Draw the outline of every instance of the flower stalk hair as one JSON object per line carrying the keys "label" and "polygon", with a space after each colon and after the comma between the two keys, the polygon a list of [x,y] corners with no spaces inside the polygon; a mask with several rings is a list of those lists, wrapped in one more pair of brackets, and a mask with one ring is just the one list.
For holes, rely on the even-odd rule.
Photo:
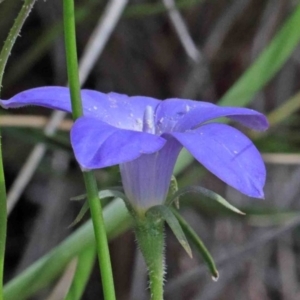
{"label": "flower stalk hair", "polygon": [[[178,156],[184,146],[198,162],[224,182],[247,196],[259,198],[264,198],[263,188],[266,177],[266,172],[264,164],[259,152],[250,140],[245,135],[235,128],[217,121],[218,118],[226,117],[251,129],[262,131],[267,129],[268,125],[267,119],[263,114],[247,108],[231,107],[222,107],[205,102],[174,98],[162,101],[150,97],[138,96],[130,97],[126,95],[115,93],[106,94],[91,90],[82,90],[81,94],[83,109],[83,116],[76,120],[71,130],[71,142],[75,156],[79,164],[84,171],[102,168],[114,165],[119,165],[126,199],[126,203],[135,220],[136,233],[149,270],[149,274],[154,273],[159,276],[161,286],[163,281],[163,233],[164,221],[178,227],[170,215],[162,206],[165,204],[174,167]],[[29,105],[36,105],[71,112],[71,104],[68,88],[54,86],[37,88],[22,92],[7,100],[0,100],[0,105],[6,108],[14,108]],[[162,299],[162,290],[155,285],[154,292],[152,299]],[[159,266],[155,270],[151,270],[157,260],[153,256],[154,252],[158,253]],[[152,242],[156,236],[158,250],[148,251],[153,246]]]}

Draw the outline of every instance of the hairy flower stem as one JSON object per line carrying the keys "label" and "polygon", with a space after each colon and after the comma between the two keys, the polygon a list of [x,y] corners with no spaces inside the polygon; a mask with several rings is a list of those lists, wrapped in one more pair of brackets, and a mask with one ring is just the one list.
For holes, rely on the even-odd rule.
{"label": "hairy flower stem", "polygon": [[6,241],[7,219],[7,214],[6,195],[5,180],[3,166],[2,157],[2,153],[1,136],[0,138],[0,300],[4,299],[3,298],[3,279],[4,263],[5,249]]}
{"label": "hairy flower stem", "polygon": [[150,282],[151,300],[163,300],[163,286],[165,266],[164,255],[164,221],[160,218],[156,218],[153,216],[147,216],[146,214],[145,218],[135,218],[135,231],[138,243],[145,260],[148,270],[149,278]]}
{"label": "hairy flower stem", "polygon": [[2,81],[5,68],[6,65],[13,46],[19,34],[24,23],[32,9],[33,6],[36,1],[37,0],[25,0],[25,1],[10,31],[1,51],[0,56],[0,91],[2,86]]}
{"label": "hairy flower stem", "polygon": [[[105,228],[101,204],[98,194],[98,190],[96,180],[92,172],[84,172],[84,178],[93,224],[98,255],[105,300],[116,300],[115,294],[112,270],[108,244]],[[74,0],[63,0],[64,8],[64,22],[65,42],[67,62],[68,77],[69,81],[72,104],[72,111],[74,120],[82,116],[83,112],[80,91],[80,85],[79,81],[76,42],[75,19]]]}
{"label": "hairy flower stem", "polygon": [[[4,299],[3,298],[3,282],[4,262],[6,241],[7,221],[7,210],[6,195],[5,178],[4,174],[2,154],[1,133],[0,134],[0,300]],[[36,0],[25,0],[25,1],[10,31],[1,51],[0,56],[0,95],[2,88],[2,81],[5,68],[10,54],[13,46],[16,40],[19,35],[21,29],[33,6]]]}

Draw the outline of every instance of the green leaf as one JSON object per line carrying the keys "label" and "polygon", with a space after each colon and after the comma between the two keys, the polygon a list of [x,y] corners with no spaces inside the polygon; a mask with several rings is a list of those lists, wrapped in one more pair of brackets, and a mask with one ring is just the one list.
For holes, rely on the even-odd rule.
{"label": "green leaf", "polygon": [[80,222],[84,216],[85,214],[89,209],[89,205],[88,201],[85,201],[85,202],[78,214],[74,221],[67,227],[70,228],[74,226]]}
{"label": "green leaf", "polygon": [[[178,184],[175,176],[173,175],[172,174],[171,181],[169,191],[169,195],[171,195],[171,196],[175,194],[178,190]],[[179,208],[179,197],[178,197],[173,200],[175,204],[175,206],[178,210]]]}
{"label": "green leaf", "polygon": [[284,212],[276,212],[263,214],[255,215],[254,214],[249,216],[248,219],[248,223],[252,226],[261,227],[282,226],[287,223],[292,222],[295,218],[299,218],[299,211],[288,211]]}
{"label": "green leaf", "polygon": [[[122,193],[123,189],[122,187],[112,187],[112,188],[99,191],[98,195],[100,199],[111,198],[118,198],[125,199],[126,197],[124,193],[123,192]],[[75,201],[79,201],[83,200],[87,198],[87,195],[85,194],[81,194],[83,195],[80,195],[70,198],[70,200]]]}
{"label": "green leaf", "polygon": [[[83,251],[92,247],[95,247],[95,241],[92,221],[90,220],[84,224],[58,246],[38,260],[7,283],[4,288],[4,299],[9,300],[13,300],[28,299],[38,291],[44,288],[54,281],[63,271],[70,260]],[[104,214],[105,226],[109,240],[119,235],[127,230],[131,225],[131,219],[125,206],[124,202],[119,199],[112,202],[104,208]]]}
{"label": "green leaf", "polygon": [[177,219],[174,215],[170,208],[163,205],[152,206],[147,212],[147,215],[151,214],[155,215],[159,215],[160,217],[166,221],[170,228],[173,232],[179,242],[191,258],[192,258],[192,252],[188,242],[182,229]]}
{"label": "green leaf", "polygon": [[216,201],[230,210],[236,213],[243,215],[245,215],[245,213],[244,213],[226,201],[223,197],[216,193],[208,189],[198,186],[189,186],[179,190],[167,200],[166,204],[169,206],[172,204],[175,199],[183,195],[183,194],[192,193],[199,193],[211,199]]}
{"label": "green leaf", "polygon": [[82,195],[75,196],[70,198],[71,201],[81,201],[86,199],[87,197],[87,195],[85,194],[80,194]]}
{"label": "green leaf", "polygon": [[[295,9],[295,10],[287,20],[263,52],[259,56],[256,60],[244,73],[239,79],[224,95],[217,104],[224,106],[247,106],[251,101],[257,92],[258,92],[272,79],[289,58],[298,45],[300,38],[300,4],[298,4]],[[193,157],[186,151],[183,151],[180,155],[176,163],[174,173],[177,174],[183,170],[193,161]]]}
{"label": "green leaf", "polygon": [[251,66],[240,78],[228,92],[223,96],[219,102],[219,105],[242,106],[246,106],[258,91],[262,89],[265,85],[280,69],[291,55],[298,44],[300,39],[300,4],[298,4],[294,11],[264,51],[259,56],[255,62]]}
{"label": "green leaf", "polygon": [[286,101],[281,105],[270,113],[267,115],[269,122],[270,126],[273,126],[287,119],[294,113],[299,110],[300,106],[300,92],[296,93],[296,94]]}
{"label": "green leaf", "polygon": [[109,197],[125,199],[126,197],[124,193],[119,190],[115,189],[108,189],[100,191],[99,192],[98,194],[100,199],[109,198]]}
{"label": "green leaf", "polygon": [[[109,198],[113,198],[118,199],[116,198],[124,199],[127,197],[121,192],[119,191],[123,188],[116,187],[115,189],[109,189],[103,190],[98,193],[100,200],[102,199]],[[69,228],[73,227],[81,221],[85,214],[89,209],[89,206],[88,201],[85,201],[85,202],[76,218],[75,219],[68,227]],[[83,200],[87,198],[87,195],[85,194],[77,196],[71,198],[70,200],[77,201]]]}
{"label": "green leaf", "polygon": [[[125,199],[126,197],[124,193],[120,192],[120,190],[123,190],[122,187],[117,187],[109,189],[100,191],[98,194],[100,199],[111,198],[117,199],[118,198]],[[70,228],[74,226],[80,222],[86,213],[89,209],[89,205],[88,201],[85,201],[77,216],[73,222],[67,227]],[[72,201],[76,201],[85,200],[86,198],[86,194],[81,195],[77,196],[71,198]]]}
{"label": "green leaf", "polygon": [[95,263],[96,251],[95,246],[83,250],[78,257],[78,259],[76,271],[73,280],[72,284],[64,300],[80,300],[84,291],[89,278],[93,269],[94,261]]}
{"label": "green leaf", "polygon": [[211,274],[214,281],[217,281],[219,277],[219,274],[212,256],[211,255],[208,250],[205,246],[203,242],[197,234],[190,226],[175,209],[172,209],[173,214],[175,215],[179,222],[181,226],[181,227],[186,235],[192,242],[198,251],[202,256]]}

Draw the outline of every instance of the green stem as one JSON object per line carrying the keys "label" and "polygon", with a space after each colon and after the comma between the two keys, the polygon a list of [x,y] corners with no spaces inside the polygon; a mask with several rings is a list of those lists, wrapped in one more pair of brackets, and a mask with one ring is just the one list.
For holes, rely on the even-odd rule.
{"label": "green stem", "polygon": [[[88,198],[93,224],[95,236],[97,252],[99,260],[104,296],[106,300],[115,300],[115,295],[113,277],[106,232],[105,229],[101,203],[99,198],[97,184],[94,175],[90,172],[83,172]],[[65,42],[67,62],[68,77],[69,81],[72,104],[73,119],[75,120],[83,114],[80,92],[80,85],[78,71],[75,24],[75,12],[73,0],[64,0],[64,22]]]}
{"label": "green stem", "polygon": [[0,91],[2,86],[2,81],[5,68],[9,56],[11,52],[13,46],[16,40],[19,35],[20,31],[34,4],[36,0],[25,0],[25,1],[16,19],[15,20],[14,24],[10,31],[2,49],[0,55]]}
{"label": "green stem", "polygon": [[0,143],[0,299],[2,300],[3,298],[3,278],[4,266],[5,250],[6,240],[7,220],[7,212],[6,195],[5,180],[3,167],[2,156],[2,146]]}
{"label": "green stem", "polygon": [[[3,300],[3,276],[4,270],[5,248],[6,244],[7,222],[7,211],[6,192],[4,171],[3,166],[2,154],[1,133],[0,135],[0,300]],[[0,92],[1,94],[3,76],[6,65],[13,46],[16,40],[19,35],[21,29],[33,6],[36,0],[26,0],[23,5],[10,31],[1,51],[0,56]]]}
{"label": "green stem", "polygon": [[78,257],[75,275],[74,276],[72,284],[67,294],[64,299],[65,300],[79,300],[81,299],[88,281],[92,272],[95,261],[96,252],[95,247],[90,247],[81,252]]}
{"label": "green stem", "polygon": [[165,264],[164,257],[164,235],[163,231],[164,227],[164,223],[162,219],[156,219],[147,216],[143,219],[136,219],[135,230],[136,235],[139,246],[142,253],[144,257],[148,270],[149,278],[150,282],[151,300],[163,300],[163,288]]}
{"label": "green stem", "polygon": [[75,120],[83,115],[82,103],[81,98],[80,90],[80,86],[77,56],[76,38],[75,21],[75,13],[74,4],[73,0],[63,0],[64,10],[64,23],[65,43],[67,66],[68,77],[71,96],[72,104],[72,109],[73,119]]}
{"label": "green stem", "polygon": [[96,246],[98,253],[100,269],[105,299],[112,300],[116,298],[115,295],[113,277],[111,264],[109,251],[107,237],[104,222],[101,204],[100,200],[98,196],[98,190],[96,180],[92,172],[83,172],[86,187],[90,210],[92,218],[95,235],[96,242]]}

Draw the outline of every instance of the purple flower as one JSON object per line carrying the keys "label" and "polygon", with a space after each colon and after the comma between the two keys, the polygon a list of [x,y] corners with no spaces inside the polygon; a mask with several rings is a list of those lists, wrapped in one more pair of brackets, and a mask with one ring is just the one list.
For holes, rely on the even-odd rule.
{"label": "purple flower", "polygon": [[[251,197],[263,198],[263,189],[266,175],[265,166],[259,153],[253,144],[246,136],[236,129],[224,124],[211,121],[221,117],[227,117],[255,130],[264,130],[269,126],[265,116],[251,109],[234,107],[220,107],[209,103],[175,98],[162,101],[153,98],[140,96],[129,97],[125,95],[114,93],[106,94],[90,90],[82,90],[82,96],[84,115],[76,121],[71,131],[71,141],[76,158],[83,170],[96,169],[119,164],[125,193],[133,205],[141,209],[145,209],[164,202],[169,188],[170,180],[176,160],[183,146],[206,168],[230,186]],[[43,87],[25,91],[16,95],[7,101],[1,99],[0,104],[5,108],[12,108],[30,105],[37,105],[71,112],[71,103],[68,88],[60,87]]]}

